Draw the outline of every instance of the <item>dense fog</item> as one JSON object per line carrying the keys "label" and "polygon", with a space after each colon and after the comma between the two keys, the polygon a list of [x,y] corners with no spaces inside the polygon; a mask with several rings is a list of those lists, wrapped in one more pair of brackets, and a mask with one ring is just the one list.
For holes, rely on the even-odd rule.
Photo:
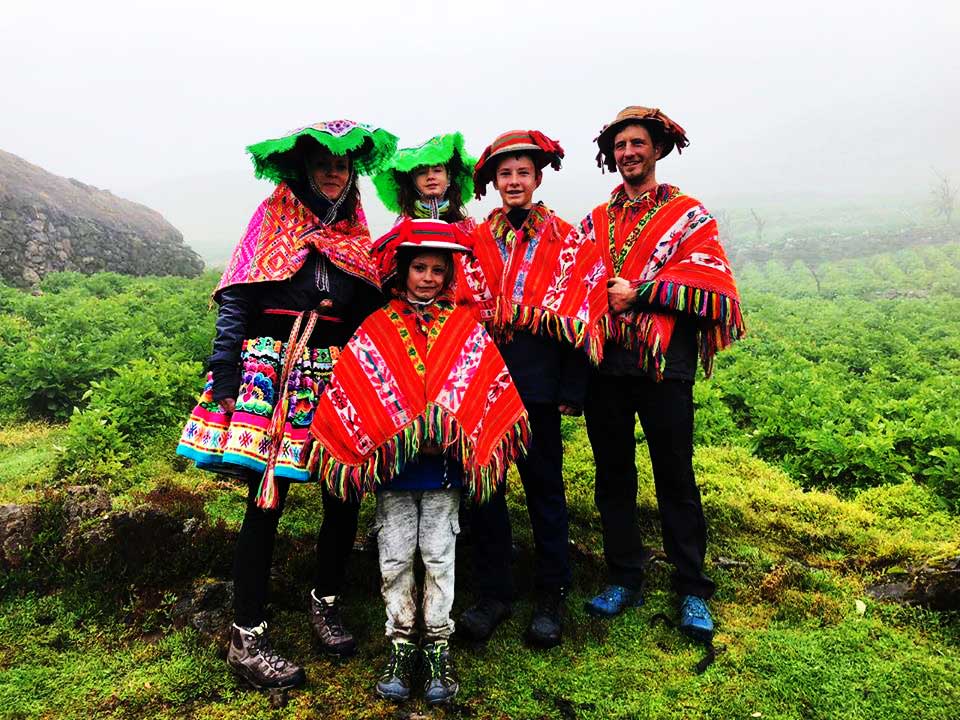
{"label": "dense fog", "polygon": [[[232,3],[222,10],[177,0],[173,2],[18,3],[0,14],[3,92],[0,98],[0,147],[44,167],[156,208],[183,232],[187,241],[210,261],[222,260],[269,186],[253,179],[244,146],[314,121],[344,116],[383,126],[398,135],[402,146],[416,144],[436,133],[460,129],[475,156],[501,130],[532,127],[560,140],[568,153],[561,173],[547,171],[539,197],[574,222],[601,200],[617,180],[594,165],[594,135],[626,104],[660,107],[686,129],[692,145],[658,165],[658,179],[676,184],[726,215],[735,234],[757,236],[757,216],[771,238],[823,216],[824,224],[856,225],[858,219],[887,226],[932,222],[931,193],[939,175],[960,186],[960,59],[952,49],[960,26],[960,5],[944,0],[914,5],[887,1],[776,3],[573,4],[512,2],[454,3]],[[375,233],[391,220],[366,183],[363,197]],[[490,195],[469,209],[480,216],[494,204]]]}

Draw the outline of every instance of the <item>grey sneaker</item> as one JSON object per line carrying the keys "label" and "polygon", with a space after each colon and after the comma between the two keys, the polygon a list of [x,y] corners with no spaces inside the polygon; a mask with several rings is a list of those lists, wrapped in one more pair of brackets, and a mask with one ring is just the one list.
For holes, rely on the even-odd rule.
{"label": "grey sneaker", "polygon": [[288,689],[298,687],[305,683],[305,670],[277,654],[272,647],[268,633],[267,622],[253,628],[245,628],[233,624],[227,659],[228,665],[244,679],[256,689]]}
{"label": "grey sneaker", "polygon": [[412,680],[418,654],[417,646],[406,640],[398,639],[393,641],[389,660],[375,687],[376,694],[383,698],[396,701],[404,701],[410,697]]}
{"label": "grey sneaker", "polygon": [[310,609],[309,618],[314,634],[319,641],[325,652],[336,656],[345,657],[353,654],[356,649],[356,641],[352,634],[347,630],[343,624],[337,602],[328,603],[321,598],[317,598],[312,590],[310,596]]}
{"label": "grey sneaker", "polygon": [[457,675],[450,659],[449,646],[445,639],[431,643],[425,644],[422,650],[423,664],[424,670],[427,676],[424,683],[424,700],[431,705],[437,705],[449,702],[455,697],[459,689],[459,683]]}

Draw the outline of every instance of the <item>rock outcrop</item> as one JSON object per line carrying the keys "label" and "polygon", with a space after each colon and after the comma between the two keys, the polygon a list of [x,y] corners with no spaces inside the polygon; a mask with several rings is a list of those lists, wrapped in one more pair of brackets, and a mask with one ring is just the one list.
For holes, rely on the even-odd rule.
{"label": "rock outcrop", "polygon": [[56,176],[11,154],[0,151],[0,279],[18,287],[32,287],[48,272],[69,270],[87,273],[110,271],[132,275],[197,275],[203,270],[203,263],[199,256],[184,244],[181,233],[154,210],[75,180]]}
{"label": "rock outcrop", "polygon": [[0,570],[16,569],[22,566],[36,535],[34,524],[33,508],[29,506],[7,505],[0,505]]}

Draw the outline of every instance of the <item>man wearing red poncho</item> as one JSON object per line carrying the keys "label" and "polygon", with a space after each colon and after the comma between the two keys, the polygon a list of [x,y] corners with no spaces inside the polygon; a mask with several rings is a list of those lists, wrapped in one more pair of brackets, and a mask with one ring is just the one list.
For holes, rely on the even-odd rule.
{"label": "man wearing red poncho", "polygon": [[635,421],[639,417],[650,453],[666,556],[674,566],[673,587],[680,596],[680,628],[700,640],[712,640],[714,625],[707,604],[715,585],[703,572],[707,532],[692,463],[694,415],[693,388],[698,354],[709,377],[715,353],[739,337],[744,330],[737,291],[714,219],[700,203],[674,186],[657,182],[655,164],[676,146],[678,153],[688,144],[684,129],[657,109],[633,106],[624,109],[598,135],[598,166],[620,172],[623,182],[581,222],[581,233],[596,242],[608,271],[608,313],[602,318],[603,362],[591,372],[584,412],[596,465],[595,499],[601,516],[609,584],[587,604],[588,613],[609,617],[641,603],[644,554],[636,510]]}

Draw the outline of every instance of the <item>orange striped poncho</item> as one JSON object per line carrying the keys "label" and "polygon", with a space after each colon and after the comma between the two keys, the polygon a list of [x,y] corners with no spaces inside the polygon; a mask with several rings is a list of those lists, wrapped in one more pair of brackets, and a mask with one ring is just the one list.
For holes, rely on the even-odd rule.
{"label": "orange striped poncho", "polygon": [[471,236],[473,255],[457,259],[457,284],[461,302],[471,304],[494,335],[508,339],[514,330],[518,329],[568,342],[587,351],[594,362],[599,362],[603,349],[597,323],[607,308],[604,265],[594,243],[587,241],[570,225],[540,202],[533,206],[522,228],[515,231],[502,208],[494,209],[485,221],[474,230]]}
{"label": "orange striped poncho", "polygon": [[701,361],[706,375],[710,376],[714,355],[745,333],[738,292],[727,257],[719,240],[717,223],[698,200],[684,194],[674,186],[662,184],[635,200],[628,200],[621,184],[614,190],[609,201],[596,207],[581,224],[580,233],[596,242],[601,252],[608,276],[626,278],[638,291],[638,297],[653,306],[614,315],[607,311],[600,324],[604,338],[628,348],[640,348],[640,365],[653,370],[658,380],[662,378],[665,354],[670,342],[678,312],[687,312],[699,318],[698,337]]}
{"label": "orange striped poncho", "polygon": [[366,319],[343,350],[313,418],[309,431],[314,441],[309,464],[332,492],[342,498],[359,496],[389,482],[417,454],[424,443],[436,444],[462,463],[464,482],[478,502],[487,499],[504,479],[507,467],[529,444],[529,426],[527,414],[496,345],[469,309],[455,304],[451,297],[440,297],[424,313],[417,313],[405,299],[396,298]]}

